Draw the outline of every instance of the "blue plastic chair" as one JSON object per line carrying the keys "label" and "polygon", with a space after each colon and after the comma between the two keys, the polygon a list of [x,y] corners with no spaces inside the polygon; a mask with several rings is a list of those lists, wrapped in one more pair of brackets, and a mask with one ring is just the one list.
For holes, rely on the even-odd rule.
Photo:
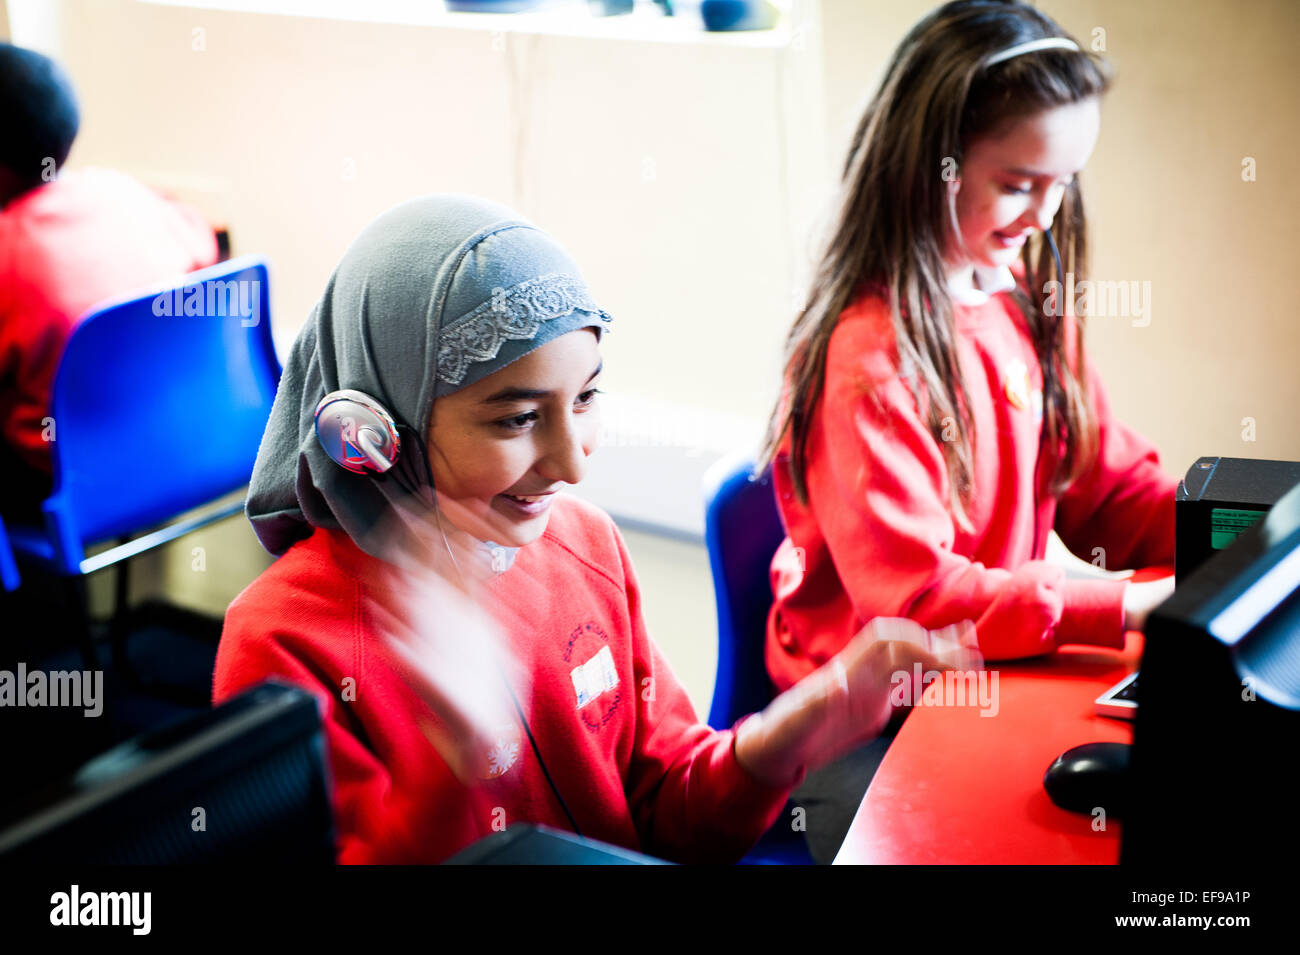
{"label": "blue plastic chair", "polygon": [[710,725],[719,729],[731,727],[739,717],[763,708],[774,694],[764,661],[766,623],[772,600],[769,574],[771,559],[785,534],[776,505],[770,473],[752,478],[753,461],[732,457],[717,462],[705,476],[705,536],[713,578],[718,621],[718,665],[709,717]]}
{"label": "blue plastic chair", "polygon": [[[242,501],[226,502],[180,521],[175,519],[247,485],[281,374],[271,335],[267,265],[258,257],[241,257],[185,276],[171,285],[136,294],[98,307],[75,327],[62,356],[51,395],[53,492],[42,504],[45,527],[10,524],[8,533],[19,559],[68,578],[82,578],[242,510]],[[140,535],[92,556],[86,552],[99,544]],[[119,611],[125,596],[124,575],[119,574]]]}
{"label": "blue plastic chair", "polygon": [[12,549],[10,545],[4,521],[0,517],[0,586],[6,591],[18,590],[21,580]]}
{"label": "blue plastic chair", "polygon": [[[772,699],[773,690],[764,661],[766,624],[772,601],[769,572],[772,556],[786,535],[776,505],[770,471],[753,478],[753,460],[733,457],[719,460],[705,475],[705,538],[713,577],[718,623],[718,663],[708,723],[716,729],[730,728],[740,717],[763,708]],[[742,862],[753,864],[813,864],[802,835],[792,830],[788,811]]]}

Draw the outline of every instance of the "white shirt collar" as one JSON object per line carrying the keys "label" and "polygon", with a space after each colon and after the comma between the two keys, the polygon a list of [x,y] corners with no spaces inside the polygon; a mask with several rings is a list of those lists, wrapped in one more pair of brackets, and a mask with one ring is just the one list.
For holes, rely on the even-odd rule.
{"label": "white shirt collar", "polygon": [[491,541],[484,541],[456,528],[448,521],[440,526],[444,541],[455,563],[457,555],[467,556],[478,574],[500,575],[512,566],[520,548],[501,545]]}
{"label": "white shirt collar", "polygon": [[478,552],[480,557],[494,574],[502,574],[511,567],[520,548],[501,545],[489,541],[487,542],[479,542]]}
{"label": "white shirt collar", "polygon": [[1009,267],[990,268],[982,266],[975,266],[973,271],[974,285],[965,287],[949,282],[949,291],[953,301],[957,304],[966,305],[981,305],[988,301],[991,296],[1015,288],[1016,281]]}

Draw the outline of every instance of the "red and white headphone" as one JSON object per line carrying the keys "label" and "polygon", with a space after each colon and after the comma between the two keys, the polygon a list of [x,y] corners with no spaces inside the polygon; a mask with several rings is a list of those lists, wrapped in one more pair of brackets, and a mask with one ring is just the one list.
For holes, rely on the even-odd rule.
{"label": "red and white headphone", "polygon": [[348,471],[360,474],[368,470],[381,474],[387,473],[399,459],[401,442],[394,418],[379,402],[364,393],[353,390],[338,390],[325,395],[315,409],[315,428],[318,439],[329,457]]}

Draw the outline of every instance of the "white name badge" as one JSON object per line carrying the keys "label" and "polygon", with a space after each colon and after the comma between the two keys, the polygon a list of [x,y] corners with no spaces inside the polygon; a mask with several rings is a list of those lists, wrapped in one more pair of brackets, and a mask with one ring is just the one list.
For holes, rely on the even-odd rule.
{"label": "white name badge", "polygon": [[574,668],[571,673],[578,709],[585,707],[602,694],[618,686],[619,679],[609,646],[603,646],[601,650],[586,662]]}

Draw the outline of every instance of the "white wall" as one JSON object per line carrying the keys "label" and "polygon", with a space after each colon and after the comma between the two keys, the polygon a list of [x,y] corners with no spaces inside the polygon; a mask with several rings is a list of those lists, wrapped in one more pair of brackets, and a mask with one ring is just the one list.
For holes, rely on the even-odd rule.
{"label": "white wall", "polygon": [[[797,249],[807,231],[804,191],[821,166],[820,73],[808,39],[816,21],[806,18],[796,43],[769,34],[713,36],[683,30],[689,42],[494,32],[478,28],[475,15],[425,16],[438,25],[402,25],[225,11],[119,0],[41,2],[12,2],[18,42],[48,51],[67,66],[82,95],[84,126],[69,165],[110,164],[187,198],[230,227],[238,251],[264,254],[272,261],[273,323],[280,348],[287,349],[348,243],[369,220],[394,203],[423,192],[460,190],[509,203],[558,237],[576,255],[601,303],[618,319],[605,351],[608,390],[652,411],[656,430],[683,446],[699,442],[676,429],[683,407],[751,419],[739,432],[724,417],[711,430],[719,453],[753,437],[776,391],[778,341],[788,321]],[[699,509],[668,496],[636,505],[636,516],[698,533]],[[599,465],[607,486],[628,487],[628,470],[616,446]],[[651,496],[665,482],[651,479],[642,488]]]}

